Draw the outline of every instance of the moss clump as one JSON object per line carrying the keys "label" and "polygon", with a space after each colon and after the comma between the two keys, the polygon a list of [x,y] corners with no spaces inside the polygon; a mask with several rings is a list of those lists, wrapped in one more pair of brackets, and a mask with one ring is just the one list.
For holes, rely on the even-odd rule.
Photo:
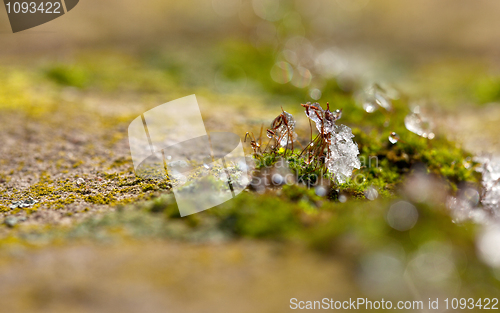
{"label": "moss clump", "polygon": [[56,190],[59,192],[74,192],[76,193],[81,191],[82,187],[77,186],[76,183],[71,182],[68,180],[64,181],[66,182],[60,182],[64,184]]}
{"label": "moss clump", "polygon": [[141,186],[141,190],[145,192],[155,190],[159,189],[158,188],[155,184],[148,184],[147,183],[139,185]]}
{"label": "moss clump", "polygon": [[[405,129],[403,125],[393,122],[403,120],[408,111],[406,102],[400,101],[394,103],[394,110],[385,114],[375,112],[369,122],[359,118],[367,114],[355,106],[350,106],[343,115],[347,121],[354,121],[364,125],[352,128],[354,139],[358,146],[360,152],[359,157],[361,168],[353,171],[352,177],[342,184],[337,184],[325,167],[324,151],[316,149],[316,162],[307,162],[305,156],[311,148],[291,150],[289,145],[287,149],[283,148],[278,149],[273,140],[262,146],[273,147],[264,151],[259,149],[254,154],[257,172],[273,171],[273,167],[289,167],[294,173],[298,183],[308,186],[316,186],[320,181],[334,187],[337,192],[344,192],[356,198],[365,198],[364,191],[370,187],[375,187],[383,197],[393,197],[397,187],[414,168],[423,167],[430,173],[438,175],[446,180],[452,190],[456,190],[458,185],[462,183],[478,183],[481,175],[475,171],[475,164],[471,160],[471,154],[460,148],[454,143],[441,136],[437,136],[434,140],[423,138]],[[396,129],[401,139],[395,144],[391,144],[387,138]],[[281,160],[285,161],[285,165],[276,163]],[[391,115],[391,119],[387,120],[387,115]]]}
{"label": "moss clump", "polygon": [[135,186],[141,184],[144,180],[140,178],[136,178],[132,180],[129,180],[125,178],[119,180],[118,185],[119,187],[130,186]]}
{"label": "moss clump", "polygon": [[34,197],[38,197],[51,195],[56,189],[55,187],[49,186],[45,183],[37,183],[39,184],[32,185],[30,188],[29,194]]}
{"label": "moss clump", "polygon": [[87,202],[95,204],[113,204],[116,202],[116,198],[114,197],[113,193],[109,193],[104,195],[102,194],[98,194],[86,196],[84,199]]}
{"label": "moss clump", "polygon": [[59,64],[55,64],[45,70],[45,74],[48,79],[60,85],[65,86],[69,86],[74,87],[83,88],[87,86],[89,82],[89,74],[87,70],[80,66],[76,65]]}

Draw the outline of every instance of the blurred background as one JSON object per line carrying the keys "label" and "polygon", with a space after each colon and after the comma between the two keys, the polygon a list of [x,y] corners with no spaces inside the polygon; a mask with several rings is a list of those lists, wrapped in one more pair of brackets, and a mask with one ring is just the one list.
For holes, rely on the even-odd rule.
{"label": "blurred background", "polygon": [[[127,75],[127,85],[144,83],[149,94],[159,92],[159,85],[170,91],[180,86],[200,93],[200,88],[216,94],[227,94],[237,90],[239,94],[262,94],[263,89],[274,95],[294,93],[302,101],[324,100],[331,79],[344,90],[364,88],[374,82],[391,84],[409,96],[435,102],[455,114],[458,105],[466,113],[453,118],[460,122],[440,121],[474,149],[498,150],[490,145],[491,140],[498,147],[496,137],[487,142],[469,134],[479,124],[488,135],[498,120],[496,108],[485,108],[470,118],[466,104],[489,104],[500,99],[498,52],[498,13],[500,4],[494,1],[417,1],[409,3],[387,0],[286,1],[272,0],[199,0],[186,2],[166,1],[150,1],[141,3],[122,1],[86,1],[80,2],[77,10],[44,25],[16,34],[11,33],[6,13],[2,9],[0,22],[2,63],[5,67],[14,59],[29,66],[46,70],[54,67],[52,80],[84,90],[88,87],[102,91],[105,83],[108,92],[120,90],[120,82],[98,82],[96,78],[106,76],[99,71],[104,63],[117,75]],[[68,64],[74,66],[70,77],[60,77]],[[140,67],[148,69],[148,74],[133,73]]]}

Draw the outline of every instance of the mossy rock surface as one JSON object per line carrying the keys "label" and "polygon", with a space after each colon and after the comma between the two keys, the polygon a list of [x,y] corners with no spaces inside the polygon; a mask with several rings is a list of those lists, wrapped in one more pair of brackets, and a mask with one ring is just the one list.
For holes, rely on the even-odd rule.
{"label": "mossy rock surface", "polygon": [[[150,284],[155,292],[137,291],[153,302],[165,304],[159,293],[172,293],[187,301],[193,299],[186,290],[193,288],[208,298],[203,287],[216,288],[210,277],[223,277],[215,296],[250,289],[249,301],[272,291],[278,300],[269,302],[266,308],[286,305],[290,293],[318,295],[327,290],[343,296],[380,296],[367,290],[364,281],[386,287],[397,286],[402,281],[387,282],[368,275],[374,263],[383,272],[383,259],[408,270],[417,290],[424,292],[433,278],[418,272],[414,265],[428,257],[444,259],[452,269],[443,280],[439,291],[449,296],[482,297],[498,295],[500,288],[497,272],[481,262],[476,250],[476,238],[482,229],[471,223],[455,224],[443,202],[416,202],[405,195],[406,181],[421,171],[439,185],[445,195],[453,195],[464,186],[478,187],[481,179],[472,160],[473,152],[458,144],[449,128],[438,129],[434,140],[420,137],[404,128],[404,118],[409,112],[410,100],[403,97],[393,102],[393,111],[368,113],[356,102],[353,90],[343,90],[334,79],[328,80],[322,99],[333,107],[343,109],[342,123],[351,127],[360,151],[361,166],[345,184],[338,184],[324,171],[311,171],[298,156],[300,149],[261,154],[257,160],[270,166],[282,158],[287,161],[293,174],[305,183],[270,188],[261,193],[249,188],[233,200],[201,213],[181,218],[172,193],[175,181],[142,179],[135,176],[128,146],[127,126],[135,117],[161,103],[194,93],[199,97],[207,130],[231,130],[243,137],[248,130],[256,134],[284,109],[295,116],[300,140],[306,145],[310,135],[309,124],[300,104],[310,100],[308,90],[274,83],[268,75],[274,61],[271,53],[263,53],[242,42],[225,42],[216,47],[224,54],[214,53],[208,64],[187,64],[180,52],[128,55],[87,51],[69,61],[59,60],[32,67],[14,64],[0,73],[0,129],[2,136],[0,179],[0,213],[5,224],[0,226],[0,262],[9,265],[0,274],[5,280],[16,271],[22,272],[4,295],[32,301],[37,305],[61,301],[64,293],[51,283],[58,278],[68,287],[71,301],[82,301],[80,290],[92,301],[100,301],[100,288],[108,292],[116,285]],[[242,63],[250,87],[240,93],[216,91],[204,88],[222,65]],[[389,210],[400,201],[411,202],[419,216],[414,226],[408,231],[395,230],[388,221]],[[476,90],[486,102],[496,98],[495,81],[478,83]],[[97,285],[95,280],[79,280],[78,270],[96,277],[105,272],[106,283],[89,293]],[[320,196],[314,188],[306,188],[322,176],[328,181],[326,194]],[[10,209],[11,202],[35,198],[39,202],[29,207]],[[228,68],[221,73],[227,80],[239,80],[238,73]],[[379,196],[373,201],[367,199],[367,188],[374,188]],[[399,142],[392,144],[387,139],[393,131],[401,137]],[[411,298],[412,293],[405,284],[399,296]],[[495,108],[468,107],[485,115]],[[450,111],[443,111],[432,117],[442,121]],[[59,277],[56,268],[75,267],[75,273],[65,269]],[[131,290],[116,290],[117,300]],[[22,279],[35,282],[24,290]],[[390,294],[394,290],[381,288],[381,293]],[[235,275],[244,276],[240,281],[230,279]],[[202,281],[196,288],[189,281]],[[36,262],[50,262],[40,268]],[[55,258],[52,263],[43,258]]]}

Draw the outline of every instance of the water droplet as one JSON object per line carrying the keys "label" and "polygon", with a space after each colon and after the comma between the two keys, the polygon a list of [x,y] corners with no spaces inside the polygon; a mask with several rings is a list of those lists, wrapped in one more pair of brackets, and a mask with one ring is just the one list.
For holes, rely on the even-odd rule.
{"label": "water droplet", "polygon": [[390,142],[390,143],[395,144],[400,140],[400,138],[398,134],[394,132],[392,132],[389,136],[388,138]]}
{"label": "water droplet", "polygon": [[347,201],[347,197],[345,195],[341,194],[338,198],[339,202],[344,203]]}
{"label": "water droplet", "polygon": [[80,177],[80,179],[79,177],[76,181],[76,184],[79,185],[85,184],[85,180],[84,179]]}
{"label": "water droplet", "polygon": [[335,109],[333,116],[335,120],[337,120],[341,118],[342,116],[342,110],[338,109],[336,111]]}
{"label": "water droplet", "polygon": [[389,111],[392,109],[392,106],[389,99],[386,96],[379,92],[376,92],[375,95],[375,102],[381,107]]}
{"label": "water droplet", "polygon": [[386,93],[386,91],[377,84],[373,84],[375,85],[370,86],[362,91],[359,96],[362,104],[365,111],[369,113],[373,113],[375,111],[379,108],[383,108],[388,111],[392,111],[392,105],[390,100]]}
{"label": "water droplet", "polygon": [[427,119],[418,113],[411,113],[406,116],[404,121],[407,129],[412,132],[416,134],[425,138],[432,139],[436,136],[432,131],[433,126],[432,122]]}
{"label": "water droplet", "polygon": [[363,104],[363,106],[364,110],[368,113],[372,113],[377,110],[377,105],[374,103],[370,101],[365,101]]}

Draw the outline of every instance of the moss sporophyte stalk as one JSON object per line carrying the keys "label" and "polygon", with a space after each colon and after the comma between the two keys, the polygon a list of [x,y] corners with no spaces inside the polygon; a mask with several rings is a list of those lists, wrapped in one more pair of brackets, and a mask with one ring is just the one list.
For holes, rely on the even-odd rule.
{"label": "moss sporophyte stalk", "polygon": [[311,120],[315,122],[318,133],[313,139],[311,125],[311,139],[300,151],[293,148],[302,144],[297,139],[297,135],[294,131],[296,123],[291,113],[283,111],[271,124],[271,128],[266,131],[267,135],[270,140],[266,146],[262,150],[261,137],[257,140],[253,137],[250,143],[254,152],[254,156],[258,159],[268,154],[275,157],[291,158],[301,163],[308,168],[307,172],[321,172],[328,173],[335,180],[339,183],[345,183],[347,179],[351,176],[354,169],[359,169],[361,165],[358,158],[359,152],[357,144],[352,139],[354,136],[350,128],[344,125],[336,125],[337,120],[341,118],[342,114],[342,110],[330,111],[329,103],[327,103],[327,109],[324,111],[318,103],[301,104],[305,109],[306,116]]}

